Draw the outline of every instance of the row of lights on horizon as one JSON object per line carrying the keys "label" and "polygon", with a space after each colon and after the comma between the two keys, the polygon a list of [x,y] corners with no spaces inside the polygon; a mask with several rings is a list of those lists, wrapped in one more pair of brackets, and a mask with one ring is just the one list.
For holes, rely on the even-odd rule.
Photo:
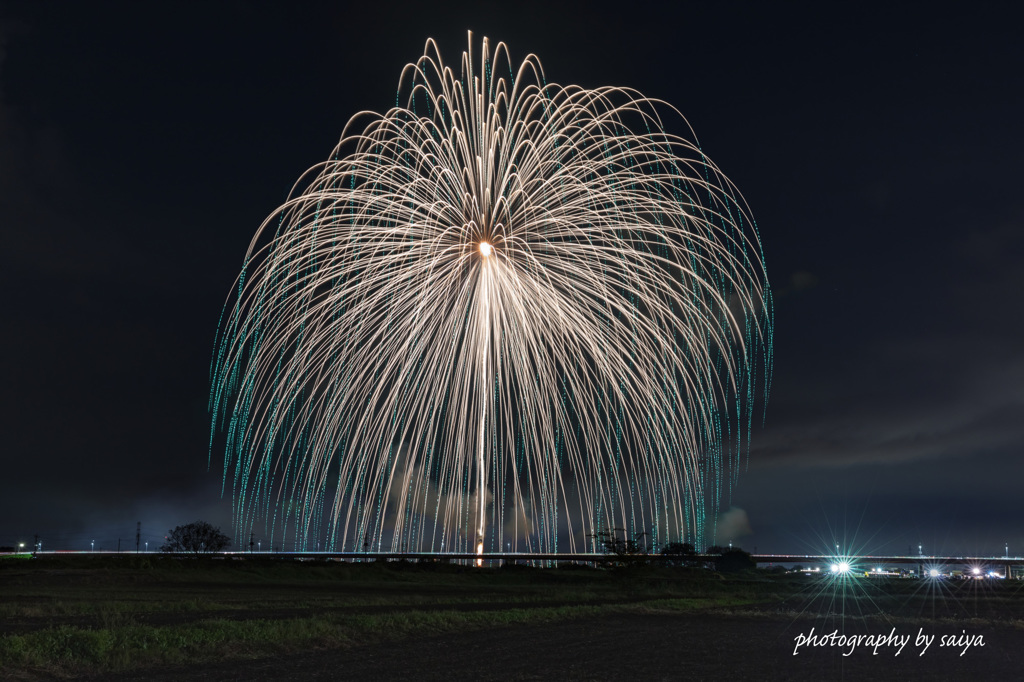
{"label": "row of lights on horizon", "polygon": [[[95,553],[95,540],[91,540],[90,543],[90,550]],[[147,541],[142,541],[145,546],[145,552],[148,552],[148,546],[149,542]]]}
{"label": "row of lights on horizon", "polygon": [[[840,544],[836,542],[835,547],[837,557],[843,556],[840,548]],[[42,541],[37,541],[35,548],[36,552],[42,552]],[[1009,558],[1008,542],[1004,544],[1004,557]],[[918,544],[918,556],[923,556],[923,544]],[[90,540],[90,550],[95,553],[95,540]],[[25,547],[25,542],[18,543],[19,552],[23,552]],[[257,551],[261,551],[261,541],[256,541]],[[145,541],[145,551],[148,552],[149,541]],[[729,547],[732,550],[733,544],[730,540]],[[317,544],[317,551],[319,551],[319,541]],[[254,544],[250,541],[250,547]],[[443,540],[442,542],[442,552],[443,550]],[[511,549],[509,542],[509,550]]]}
{"label": "row of lights on horizon", "polygon": [[[1004,544],[1004,557],[1009,558],[1008,542]],[[836,552],[836,556],[842,556],[839,543],[836,543],[835,546]],[[923,544],[918,544],[918,556],[923,556]],[[730,542],[730,549],[732,545]]]}
{"label": "row of lights on horizon", "polygon": [[[1004,545],[1004,557],[1009,559],[1008,541]],[[918,556],[923,556],[923,545],[919,543],[918,548]],[[837,543],[836,547],[837,551],[837,556],[839,553],[839,546]]]}

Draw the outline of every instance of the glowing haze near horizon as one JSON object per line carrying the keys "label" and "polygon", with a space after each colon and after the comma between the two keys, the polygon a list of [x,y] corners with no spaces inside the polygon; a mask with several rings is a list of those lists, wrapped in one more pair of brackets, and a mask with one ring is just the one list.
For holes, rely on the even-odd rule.
{"label": "glowing haze near horizon", "polygon": [[260,226],[222,317],[212,372],[213,447],[224,452],[224,491],[233,496],[238,536],[256,530],[286,547],[400,551],[587,551],[596,532],[648,533],[655,545],[684,539],[703,547],[713,541],[716,512],[743,465],[756,401],[766,392],[771,365],[772,309],[760,242],[749,210],[736,188],[702,152],[678,110],[626,88],[587,88],[549,84],[536,56],[515,67],[505,46],[471,40],[457,70],[444,65],[434,41],[401,75],[395,107],[382,115],[365,111],[350,119],[330,159],[306,172],[287,201]]}

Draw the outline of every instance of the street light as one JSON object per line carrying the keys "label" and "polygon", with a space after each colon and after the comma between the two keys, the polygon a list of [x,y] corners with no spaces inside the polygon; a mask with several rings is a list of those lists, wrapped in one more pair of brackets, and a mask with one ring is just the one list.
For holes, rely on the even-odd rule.
{"label": "street light", "polygon": [[95,542],[93,539],[91,542],[91,551],[94,552],[95,550]]}

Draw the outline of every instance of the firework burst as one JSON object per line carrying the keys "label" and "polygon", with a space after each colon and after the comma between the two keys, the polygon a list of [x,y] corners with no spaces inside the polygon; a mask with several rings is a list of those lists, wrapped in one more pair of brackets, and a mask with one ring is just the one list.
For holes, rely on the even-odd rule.
{"label": "firework burst", "polygon": [[[671,106],[624,88],[588,88],[547,84],[539,60],[531,55],[515,69],[504,44],[488,44],[474,57],[472,36],[458,72],[444,65],[434,41],[402,74],[395,108],[382,115],[364,112],[349,121],[331,159],[309,170],[255,236],[221,322],[211,374],[213,431],[225,431],[224,487],[232,493],[240,532],[266,522],[266,532],[302,548],[319,537],[335,550],[416,551],[582,551],[592,549],[591,535],[613,528],[652,535],[655,544],[684,539],[703,546],[706,523],[741,467],[760,380],[766,388],[771,361],[771,303],[758,236],[740,193],[696,145],[685,119]],[[668,122],[691,137],[667,133]]]}

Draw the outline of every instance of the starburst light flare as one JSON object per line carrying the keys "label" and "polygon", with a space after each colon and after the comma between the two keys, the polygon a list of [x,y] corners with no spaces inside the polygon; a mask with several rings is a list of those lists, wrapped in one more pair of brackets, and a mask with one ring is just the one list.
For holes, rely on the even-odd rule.
{"label": "starburst light flare", "polygon": [[309,170],[255,235],[221,322],[211,374],[213,431],[225,431],[224,486],[233,493],[238,533],[265,523],[264,534],[303,550],[319,539],[334,551],[592,551],[594,534],[614,529],[661,544],[684,540],[703,547],[716,510],[743,465],[759,383],[767,387],[771,364],[772,307],[759,238],[741,194],[696,145],[686,120],[670,105],[625,88],[562,86],[547,83],[538,58],[530,55],[515,69],[505,45],[484,40],[477,56],[471,39],[457,72],[444,65],[434,41],[402,72],[396,106],[383,115],[363,111],[348,122],[331,159]]}

